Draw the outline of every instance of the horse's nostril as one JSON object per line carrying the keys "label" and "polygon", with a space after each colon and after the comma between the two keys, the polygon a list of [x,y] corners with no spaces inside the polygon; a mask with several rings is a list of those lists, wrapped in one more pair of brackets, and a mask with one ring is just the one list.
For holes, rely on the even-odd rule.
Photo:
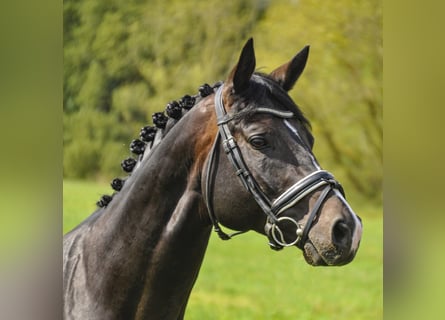
{"label": "horse's nostril", "polygon": [[350,230],[346,223],[342,222],[344,221],[339,221],[334,225],[333,232],[333,243],[336,245],[343,245],[343,246],[347,245],[348,240],[350,237]]}

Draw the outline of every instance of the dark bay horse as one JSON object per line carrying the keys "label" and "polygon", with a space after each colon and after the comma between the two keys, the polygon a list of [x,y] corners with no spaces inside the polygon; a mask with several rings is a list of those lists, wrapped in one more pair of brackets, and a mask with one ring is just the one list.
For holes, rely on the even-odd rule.
{"label": "dark bay horse", "polygon": [[308,264],[316,266],[337,266],[349,263],[354,257],[358,249],[362,231],[361,221],[346,202],[343,189],[330,173],[321,169],[312,152],[313,138],[309,129],[309,122],[287,93],[294,85],[305,67],[309,50],[307,46],[287,63],[267,75],[254,72],[255,58],[252,38],[244,46],[238,62],[224,82],[200,87],[200,95],[183,97],[179,102],[169,103],[166,110],[168,117],[161,113],[154,114],[155,127],[143,127],[140,140],[134,140],[130,147],[140,158],[124,160],[122,167],[132,174],[125,180],[115,179],[112,184],[116,192],[113,197],[105,196],[98,203],[100,208],[64,237],[64,319],[183,319],[188,299],[198,274],[207,246],[212,226],[222,239],[233,237],[222,231],[220,225],[242,232],[253,230],[266,236],[270,247],[276,250],[291,246],[301,249]]}

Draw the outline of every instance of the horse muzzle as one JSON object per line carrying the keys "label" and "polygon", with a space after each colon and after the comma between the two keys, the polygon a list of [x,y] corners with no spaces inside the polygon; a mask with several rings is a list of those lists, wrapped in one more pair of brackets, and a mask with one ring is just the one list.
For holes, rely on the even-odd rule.
{"label": "horse muzzle", "polygon": [[308,239],[304,244],[302,249],[304,258],[308,264],[315,266],[339,266],[347,264],[353,260],[359,247],[354,245],[355,241],[354,238],[356,235],[356,228],[360,229],[360,236],[361,234],[361,221],[359,225],[351,225],[346,223],[342,220],[339,220],[333,224],[331,232],[325,237],[318,235],[317,234],[316,226],[311,234],[310,232]]}

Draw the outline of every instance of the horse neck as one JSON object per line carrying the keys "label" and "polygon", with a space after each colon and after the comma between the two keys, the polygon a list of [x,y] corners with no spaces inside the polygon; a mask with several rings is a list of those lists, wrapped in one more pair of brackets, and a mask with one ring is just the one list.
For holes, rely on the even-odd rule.
{"label": "horse neck", "polygon": [[115,196],[113,200],[92,226],[87,245],[95,249],[85,255],[87,266],[87,283],[98,302],[116,310],[116,317],[130,317],[143,318],[149,315],[154,319],[178,318],[183,310],[200,268],[207,245],[210,232],[210,225],[200,189],[200,181],[201,169],[209,150],[211,135],[205,132],[209,117],[204,118],[206,108],[196,111],[197,106],[168,133],[164,139],[126,182],[121,192]]}

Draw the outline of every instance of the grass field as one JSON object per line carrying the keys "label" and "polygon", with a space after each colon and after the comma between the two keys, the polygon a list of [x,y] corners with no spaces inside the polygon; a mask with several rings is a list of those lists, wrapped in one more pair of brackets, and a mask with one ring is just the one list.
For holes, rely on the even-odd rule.
{"label": "grass field", "polygon": [[[383,224],[379,208],[364,204],[361,208],[353,207],[363,219],[364,231],[360,249],[354,261],[345,267],[315,268],[307,265],[299,251],[291,247],[278,252],[270,250],[264,237],[254,233],[246,234],[227,242],[221,241],[216,235],[212,235],[199,277],[191,295],[186,314],[187,320],[216,319],[284,319],[326,319],[371,320],[382,319],[383,307],[382,275]],[[64,220],[63,227],[65,233],[95,210],[95,203],[103,193],[110,193],[111,188],[105,184],[77,181],[64,181]]]}

